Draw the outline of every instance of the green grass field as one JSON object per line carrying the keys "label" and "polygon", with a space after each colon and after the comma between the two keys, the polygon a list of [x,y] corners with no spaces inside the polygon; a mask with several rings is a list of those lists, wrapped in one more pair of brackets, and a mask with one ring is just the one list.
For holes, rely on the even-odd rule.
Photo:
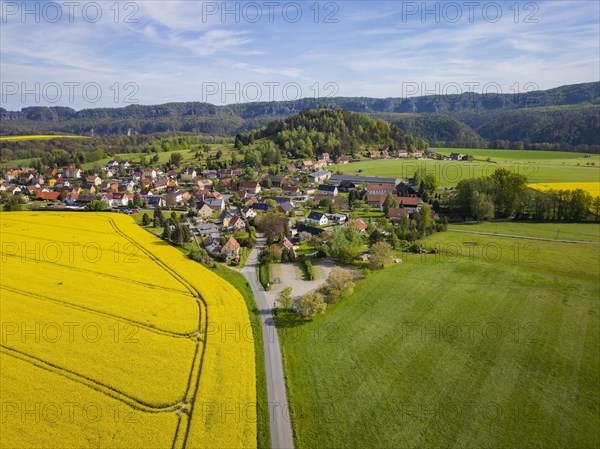
{"label": "green grass field", "polygon": [[462,224],[450,225],[449,229],[465,230],[469,231],[486,232],[512,235],[529,236],[553,239],[589,241],[600,242],[600,228],[597,224],[589,223],[568,224],[562,223],[526,223],[504,222],[485,222],[476,224]]}
{"label": "green grass field", "polygon": [[434,148],[435,151],[443,155],[449,156],[452,153],[458,153],[471,155],[478,159],[483,159],[490,158],[493,160],[532,160],[536,161],[551,160],[579,160],[599,162],[600,156],[596,155],[590,155],[590,158],[585,158],[585,153],[548,151],[518,150],[479,149],[441,148]]}
{"label": "green grass field", "polygon": [[335,165],[330,168],[333,172],[339,172],[350,174],[356,174],[358,170],[362,170],[361,175],[372,176],[397,177],[401,178],[412,177],[416,169],[423,167],[430,173],[434,174],[442,187],[452,187],[462,179],[491,175],[496,168],[504,168],[527,176],[530,183],[557,182],[598,182],[600,178],[600,155],[591,155],[587,158],[581,153],[529,151],[495,150],[435,149],[441,154],[448,155],[452,152],[459,152],[472,155],[476,158],[473,162],[461,161],[416,160],[410,159],[367,160],[343,165]]}
{"label": "green grass field", "polygon": [[[571,244],[447,232],[430,237],[425,244],[442,248],[440,255],[404,255],[405,262],[371,274],[357,285],[355,293],[306,324],[282,315],[280,334],[297,448],[330,447],[523,448],[597,448],[600,443],[600,385],[598,381],[600,333],[599,318],[599,253],[597,245]],[[594,231],[563,225],[563,232],[598,234]],[[534,233],[534,228],[520,229],[513,223],[510,229],[517,234]]]}

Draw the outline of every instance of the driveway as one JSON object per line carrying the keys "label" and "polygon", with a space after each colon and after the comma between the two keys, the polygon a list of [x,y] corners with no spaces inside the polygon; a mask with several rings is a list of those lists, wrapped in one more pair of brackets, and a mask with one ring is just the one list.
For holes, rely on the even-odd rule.
{"label": "driveway", "polygon": [[290,263],[276,264],[278,275],[273,275],[274,278],[279,278],[279,282],[274,283],[272,289],[266,293],[271,303],[274,303],[282,290],[288,286],[292,286],[292,295],[295,301],[306,293],[318,289],[324,283],[333,267],[335,262],[328,260],[322,260],[324,261],[314,262],[313,265],[317,278],[311,281],[303,279],[303,271],[299,263]]}
{"label": "driveway", "polygon": [[248,257],[245,267],[240,271],[246,278],[254,294],[261,316],[264,345],[266,376],[270,420],[271,448],[276,449],[293,449],[294,445],[293,440],[290,416],[283,370],[281,353],[278,336],[272,315],[273,300],[267,297],[266,293],[258,281],[256,274],[258,262],[258,255],[266,243],[265,238],[259,238],[256,246]]}

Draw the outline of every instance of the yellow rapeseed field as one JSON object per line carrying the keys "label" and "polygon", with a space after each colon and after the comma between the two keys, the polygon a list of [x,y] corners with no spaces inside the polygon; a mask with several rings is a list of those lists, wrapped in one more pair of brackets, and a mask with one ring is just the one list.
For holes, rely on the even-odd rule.
{"label": "yellow rapeseed field", "polygon": [[573,190],[580,189],[590,193],[593,197],[600,196],[600,182],[566,182],[564,183],[550,183],[530,184],[529,187],[533,189],[541,191],[554,190]]}
{"label": "yellow rapeseed field", "polygon": [[0,141],[11,141],[32,140],[52,139],[63,138],[85,138],[84,136],[68,135],[25,135],[21,136],[0,136]]}
{"label": "yellow rapeseed field", "polygon": [[236,289],[222,279],[140,228],[131,218],[120,214],[38,213],[0,213],[0,317],[2,328],[0,347],[2,414],[0,429],[3,447],[109,447],[244,448],[256,446],[256,393],[254,345],[245,303]]}

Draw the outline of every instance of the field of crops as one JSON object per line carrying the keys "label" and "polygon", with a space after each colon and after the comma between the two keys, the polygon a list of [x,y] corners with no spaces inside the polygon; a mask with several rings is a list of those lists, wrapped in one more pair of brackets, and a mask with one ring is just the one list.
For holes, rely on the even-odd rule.
{"label": "field of crops", "polygon": [[233,286],[143,230],[130,217],[114,214],[55,213],[0,213],[1,242],[0,289],[2,332],[0,347],[2,418],[0,430],[3,447],[106,447],[125,448],[150,447],[179,448],[256,447],[256,386],[254,344],[247,310],[243,298]]}
{"label": "field of crops", "polygon": [[529,186],[539,191],[556,190],[573,190],[580,189],[585,191],[592,195],[593,197],[600,196],[600,182],[567,182],[563,183],[547,183],[533,184]]}
{"label": "field of crops", "polygon": [[589,155],[578,153],[533,151],[449,149],[435,149],[439,154],[448,155],[453,152],[473,155],[476,159],[471,162],[465,161],[437,160],[393,159],[382,160],[376,159],[341,165],[332,166],[330,171],[351,174],[359,174],[367,176],[377,176],[407,178],[412,176],[417,169],[421,168],[436,176],[441,186],[446,187],[456,186],[459,180],[491,175],[497,168],[503,168],[527,176],[529,183],[586,182],[597,182],[600,178],[600,155]]}
{"label": "field of crops", "polygon": [[11,141],[34,140],[47,140],[51,139],[70,138],[85,138],[84,136],[70,135],[24,135],[22,136],[0,136],[0,141]]}

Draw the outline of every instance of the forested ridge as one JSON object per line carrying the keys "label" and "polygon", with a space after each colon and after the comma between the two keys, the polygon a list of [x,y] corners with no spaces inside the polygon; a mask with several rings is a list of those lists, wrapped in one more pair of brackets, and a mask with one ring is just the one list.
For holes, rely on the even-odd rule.
{"label": "forested ridge", "polygon": [[573,150],[598,152],[600,144],[600,83],[595,82],[560,87],[548,90],[517,94],[487,94],[465,93],[458,95],[434,95],[418,97],[377,99],[360,97],[310,98],[284,102],[260,102],[218,106],[199,102],[169,103],[161,105],[132,105],[122,108],[100,108],[77,111],[66,107],[29,107],[15,112],[0,108],[0,134],[11,135],[57,132],[65,132],[83,135],[100,134],[104,135],[133,133],[184,132],[231,136],[265,126],[273,120],[297,114],[304,109],[321,107],[338,108],[361,113],[388,121],[407,133],[426,140],[434,146],[509,148],[538,148],[539,144],[555,145],[551,149]]}

